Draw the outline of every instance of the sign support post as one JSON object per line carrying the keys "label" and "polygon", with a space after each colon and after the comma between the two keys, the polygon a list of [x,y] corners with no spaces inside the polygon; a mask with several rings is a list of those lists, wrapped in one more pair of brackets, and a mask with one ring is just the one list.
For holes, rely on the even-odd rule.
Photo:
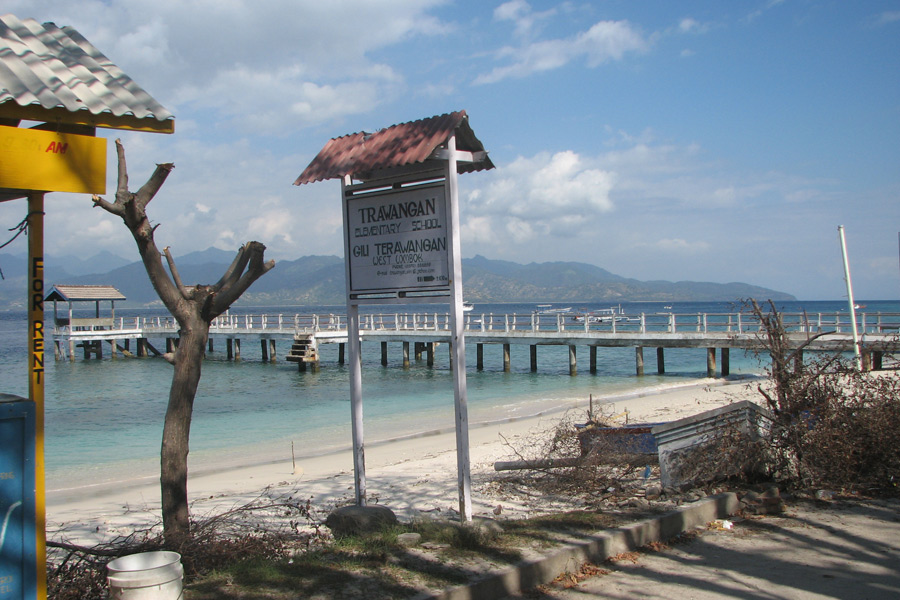
{"label": "sign support post", "polygon": [[456,136],[452,135],[448,141],[448,157],[446,165],[446,182],[449,200],[447,207],[450,238],[449,251],[451,275],[451,347],[454,359],[452,367],[454,386],[455,427],[456,433],[459,501],[461,521],[468,522],[472,521],[471,485],[465,351],[464,322],[461,258],[461,248],[459,230],[459,212],[457,178]]}
{"label": "sign support post", "polygon": [[46,527],[44,448],[44,396],[45,382],[44,359],[44,311],[43,307],[44,287],[44,266],[43,262],[44,234],[44,192],[31,191],[28,195],[28,275],[29,287],[28,291],[29,379],[29,400],[34,403],[35,421],[35,532],[36,540],[35,549],[37,598],[46,598]]}
{"label": "sign support post", "polygon": [[[364,446],[361,363],[361,352],[359,330],[359,303],[348,293],[347,298],[347,338],[349,361],[350,380],[352,444],[353,450],[355,499],[358,506],[366,506],[365,450]],[[349,214],[347,189],[351,182],[351,177],[345,176],[341,180],[343,215]],[[351,290],[351,267],[350,269],[349,253],[345,261],[345,270],[347,290]],[[344,230],[346,250],[350,248],[350,227],[345,225]]]}

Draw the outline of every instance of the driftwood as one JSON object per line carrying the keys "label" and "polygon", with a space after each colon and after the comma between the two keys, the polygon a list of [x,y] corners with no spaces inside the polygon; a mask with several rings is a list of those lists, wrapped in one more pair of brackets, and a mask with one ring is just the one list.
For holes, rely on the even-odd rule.
{"label": "driftwood", "polygon": [[562,468],[575,467],[580,465],[585,457],[562,457],[564,458],[508,461],[498,461],[494,463],[494,471],[523,470],[531,469]]}

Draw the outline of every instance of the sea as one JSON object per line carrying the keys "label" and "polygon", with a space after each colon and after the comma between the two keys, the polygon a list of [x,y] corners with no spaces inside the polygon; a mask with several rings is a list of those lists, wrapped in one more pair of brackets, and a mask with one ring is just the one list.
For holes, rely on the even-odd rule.
{"label": "sea", "polygon": [[[279,342],[277,362],[263,362],[259,344],[244,342],[241,361],[228,361],[222,346],[207,355],[195,401],[190,440],[190,468],[193,473],[297,459],[345,450],[351,446],[349,368],[339,363],[337,344],[320,345],[321,369],[304,371],[282,358],[288,351],[286,342]],[[48,340],[45,356],[45,461],[48,494],[69,494],[116,482],[149,480],[158,476],[161,435],[173,368],[161,358],[110,358],[108,351],[102,359],[54,361],[53,344]],[[537,372],[531,372],[528,345],[511,346],[511,372],[504,372],[501,345],[485,345],[483,370],[475,369],[475,343],[467,345],[467,392],[470,427],[537,415],[562,415],[567,411],[584,411],[590,398],[598,405],[626,396],[688,384],[706,376],[706,355],[703,349],[666,349],[664,375],[657,375],[655,353],[645,351],[645,376],[636,377],[634,348],[598,348],[597,373],[589,372],[587,347],[578,351],[578,375],[570,375],[566,346],[540,346]],[[454,396],[448,346],[439,346],[433,367],[416,360],[404,370],[400,344],[390,344],[388,367],[382,366],[379,342],[362,343],[362,384],[365,438],[367,446],[454,429]],[[28,397],[26,314],[23,310],[0,311],[0,393]],[[641,302],[617,304],[629,317],[664,312],[687,314],[739,312],[740,307],[732,303]],[[231,314],[344,314],[344,306],[295,306],[267,307],[235,306]],[[731,376],[749,376],[764,373],[768,362],[753,354],[732,350],[730,357]],[[778,302],[781,312],[848,312],[847,301]],[[538,307],[533,303],[476,304],[472,314],[531,314]],[[900,313],[900,302],[867,301],[865,311]],[[116,316],[165,315],[165,310],[116,308]],[[610,304],[567,303],[576,313],[610,308]],[[48,306],[46,331],[51,331],[52,307]]]}

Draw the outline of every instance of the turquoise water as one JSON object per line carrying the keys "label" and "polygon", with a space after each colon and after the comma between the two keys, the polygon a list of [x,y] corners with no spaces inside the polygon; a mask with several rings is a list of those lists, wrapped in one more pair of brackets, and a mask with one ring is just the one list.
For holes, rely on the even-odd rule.
{"label": "turquoise water", "polygon": [[[288,362],[262,363],[258,344],[244,343],[241,362],[226,361],[223,347],[205,360],[191,431],[191,469],[197,470],[290,459],[292,442],[297,458],[335,451],[350,445],[349,375],[347,367],[337,363],[337,345],[320,346],[322,368],[317,372],[298,372],[296,365]],[[46,355],[46,460],[48,492],[127,478],[154,477],[158,472],[158,450],[173,367],[160,359],[101,359],[54,362],[50,343]],[[634,376],[634,348],[598,349],[598,373],[588,373],[588,348],[578,348],[578,376],[569,376],[567,347],[540,346],[538,372],[531,374],[528,345],[512,345],[512,373],[503,372],[501,346],[485,345],[483,371],[475,370],[475,344],[467,344],[467,382],[470,423],[475,424],[555,411],[595,398],[630,392],[640,388],[674,384],[705,376],[705,350],[666,350],[666,375],[656,376],[655,352],[645,352],[646,377]],[[453,428],[453,386],[446,344],[438,348],[433,369],[415,360],[409,369],[403,369],[400,344],[390,344],[389,367],[381,367],[379,343],[363,343],[363,389],[366,443]],[[27,396],[25,312],[0,312],[0,392]],[[231,313],[276,314],[344,312],[338,307],[238,308]],[[721,313],[735,310],[727,303],[676,303],[671,310],[681,313]],[[846,311],[846,302],[782,303],[784,311]],[[731,351],[731,374],[761,372],[758,358]],[[534,304],[476,305],[475,312],[531,314]],[[622,304],[628,315],[663,311],[663,303]],[[900,312],[900,303],[867,303],[867,312]],[[146,315],[151,311],[116,309],[117,316]],[[592,310],[609,305],[575,304],[575,310]],[[279,344],[278,356],[286,354],[286,343]]]}

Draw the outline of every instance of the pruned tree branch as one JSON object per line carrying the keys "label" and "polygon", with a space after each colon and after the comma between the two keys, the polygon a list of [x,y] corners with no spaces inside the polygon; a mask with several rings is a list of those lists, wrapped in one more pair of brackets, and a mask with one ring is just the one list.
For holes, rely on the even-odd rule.
{"label": "pruned tree branch", "polygon": [[179,287],[174,284],[162,264],[159,251],[156,246],[153,236],[157,226],[151,226],[146,215],[146,206],[159,190],[174,167],[172,163],[158,164],[153,174],[136,195],[128,190],[128,179],[124,147],[120,140],[116,140],[118,164],[118,177],[115,203],[111,203],[98,196],[93,196],[93,205],[123,219],[133,236],[153,287],[167,308],[177,319],[181,319],[185,311],[180,305],[182,298]]}
{"label": "pruned tree branch", "polygon": [[183,297],[187,300],[188,296],[175,263],[174,259],[171,254],[169,246],[167,246],[163,251],[166,258],[171,276],[176,286],[180,291]]}
{"label": "pruned tree branch", "polygon": [[214,286],[216,290],[220,290],[227,286],[232,285],[239,279],[249,261],[249,254],[247,251],[247,246],[245,243],[239,250],[229,267],[219,280]]}
{"label": "pruned tree branch", "polygon": [[[265,245],[254,240],[243,245],[239,255],[240,259],[234,262],[238,264],[246,263],[246,270],[235,268],[229,279],[221,288],[217,289],[207,315],[210,320],[223,313],[236,300],[260,277],[273,268],[275,264],[274,260],[264,262]],[[243,271],[237,281],[233,281],[234,276]]]}

